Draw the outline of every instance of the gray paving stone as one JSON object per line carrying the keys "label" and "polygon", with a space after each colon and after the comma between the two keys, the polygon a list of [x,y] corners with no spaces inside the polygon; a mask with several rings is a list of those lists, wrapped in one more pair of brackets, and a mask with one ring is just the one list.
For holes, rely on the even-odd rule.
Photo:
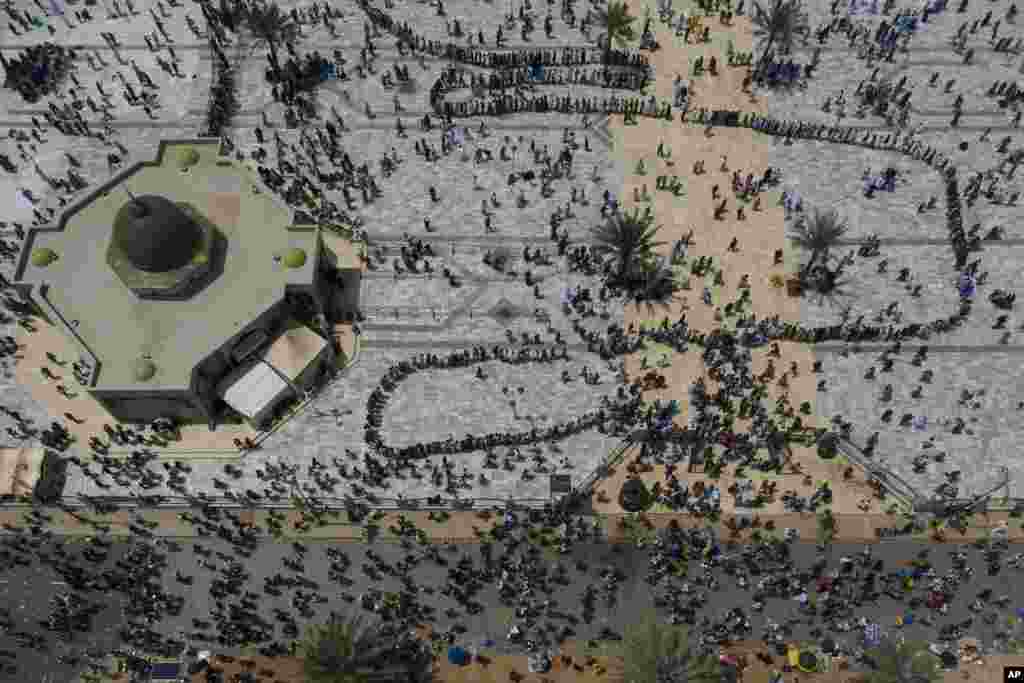
{"label": "gray paving stone", "polygon": [[[539,198],[539,186],[525,189],[530,206],[519,211],[507,189],[508,173],[532,166],[525,143],[518,162],[496,162],[477,168],[453,154],[428,167],[412,151],[418,133],[413,115],[401,115],[410,137],[396,137],[392,95],[373,77],[324,86],[318,94],[319,115],[328,118],[333,104],[353,129],[341,143],[356,164],[367,163],[377,176],[380,157],[394,149],[403,160],[393,177],[380,183],[385,195],[357,211],[371,232],[399,236],[405,231],[437,241],[436,272],[446,265],[464,276],[464,287],[454,290],[442,279],[392,278],[388,264],[363,283],[367,344],[357,365],[326,389],[315,405],[243,458],[241,485],[263,490],[255,471],[266,462],[290,462],[305,469],[313,462],[363,452],[362,430],[366,398],[389,365],[419,352],[388,343],[450,345],[505,342],[506,332],[548,335],[548,326],[529,317],[497,321],[486,313],[503,299],[529,312],[541,307],[568,343],[578,344],[570,319],[560,311],[559,293],[564,286],[597,283],[566,273],[560,260],[550,269],[534,269],[543,298],[538,300],[520,276],[503,280],[479,260],[491,237],[547,239],[549,212],[570,202],[570,183],[558,180],[551,200]],[[878,428],[882,433],[878,451],[897,472],[926,492],[942,481],[941,472],[962,469],[964,494],[985,488],[1004,463],[1018,482],[1021,468],[1012,456],[1021,439],[1019,354],[992,352],[1002,333],[990,329],[998,312],[984,299],[994,287],[1013,288],[1022,263],[1021,247],[991,245],[977,255],[989,276],[968,325],[928,340],[930,344],[977,345],[977,353],[935,353],[928,362],[936,377],[918,402],[908,398],[921,370],[899,360],[892,377],[869,383],[861,378],[871,355],[823,353],[828,389],[818,403],[826,414],[843,413],[861,438]],[[851,237],[946,237],[939,176],[906,157],[843,145],[799,142],[773,148],[772,162],[804,197],[806,207],[837,208],[851,220]],[[965,15],[951,10],[932,19],[893,64],[879,64],[879,76],[906,74],[916,110],[910,123],[926,125],[920,139],[950,156],[964,177],[998,167],[994,146],[1006,132],[994,131],[989,142],[977,141],[981,129],[1005,125],[1007,114],[979,95],[995,79],[1014,79],[1019,61],[985,50],[986,30],[972,37],[977,66],[961,69],[947,42],[959,23],[980,17],[988,7],[974,3]],[[512,414],[500,385],[524,386],[521,409],[543,424],[589,411],[615,386],[608,380],[593,392],[559,382],[560,367],[514,367],[488,362],[493,380],[473,381],[472,370],[432,371],[409,379],[385,415],[385,432],[395,445],[468,433],[525,428]],[[925,322],[951,313],[956,301],[951,253],[947,245],[884,247],[882,256],[890,259],[889,276],[876,275],[877,259],[859,260],[850,272],[857,294],[852,313],[871,316],[896,297],[908,322]],[[622,187],[625,171],[576,116],[524,114],[486,120],[494,136],[468,143],[495,147],[504,136],[530,138],[557,151],[565,127],[590,136],[592,152],[577,151],[573,186],[582,187],[591,205],[573,207],[578,216],[564,223],[575,242],[596,222],[601,191]],[[187,6],[168,21],[190,79],[162,85],[161,128],[117,128],[131,160],[151,158],[161,137],[196,135],[205,109],[213,66],[183,26]],[[829,124],[836,118],[819,110],[825,97],[844,90],[848,99],[873,68],[858,60],[842,38],[835,38],[823,49],[821,66],[806,90],[764,96],[773,115]],[[244,152],[256,149],[251,127],[261,125],[259,111],[280,122],[282,114],[264,81],[265,48],[259,46],[241,67],[240,115],[232,134]],[[50,131],[34,157],[47,173],[58,174],[68,167],[60,152],[70,150],[83,162],[82,174],[93,183],[107,177],[107,147],[91,139],[67,138]],[[353,2],[342,2],[336,39],[321,27],[304,26],[300,54],[316,49],[329,54],[338,45],[357,61],[365,16]],[[492,484],[467,488],[464,495],[525,498],[547,496],[546,476],[524,482],[519,471],[490,473]],[[58,40],[100,43],[99,30],[116,31],[124,43],[142,43],[142,33],[151,30],[150,0],[137,1],[142,17],[92,27],[70,36],[57,24]],[[592,431],[561,443],[582,479],[616,441]],[[448,41],[445,21],[425,2],[397,3],[391,13],[429,39]],[[491,41],[501,3],[450,1],[444,4],[468,34],[482,28]],[[929,417],[929,429],[923,433],[880,424],[876,394],[885,381],[894,383],[894,416],[917,411]],[[965,224],[1002,225],[1016,238],[1021,207],[995,206],[983,199],[965,212]],[[908,182],[869,201],[861,195],[861,173],[894,165]],[[430,59],[426,69],[409,64],[420,90],[399,99],[413,113],[427,109],[427,90],[448,62]],[[507,31],[510,49],[582,42],[553,12],[556,36],[549,42],[540,30],[525,44],[516,31]],[[44,426],[52,420],[11,377],[3,377],[9,403]],[[909,459],[931,435],[948,460],[918,476],[911,471]],[[29,168],[16,176],[0,176],[0,192],[26,186],[42,196],[46,188]],[[396,480],[390,492],[418,498],[438,493],[427,480]],[[193,486],[211,493],[210,478],[223,475],[221,462],[196,462]],[[484,235],[480,205],[493,191],[503,203],[494,214],[495,236]],[[921,299],[910,299],[894,278],[904,264],[924,286]],[[837,312],[807,302],[800,319],[806,324],[832,324]],[[94,75],[83,61],[77,74],[86,92],[95,92],[95,80],[113,83],[114,66]],[[8,91],[0,91],[0,109],[13,121],[28,121],[24,106]],[[948,128],[949,107],[956,92],[964,93],[966,113],[959,131]],[[987,388],[978,409],[957,406],[960,388]],[[399,60],[390,37],[380,38],[378,73]],[[959,80],[951,95],[926,86],[932,70]],[[594,355],[577,350],[569,368],[585,362],[607,377],[611,370]],[[156,80],[162,74],[149,52],[132,50],[129,54]],[[976,434],[953,436],[941,421],[959,414]],[[103,493],[73,470],[68,492]],[[828,3],[807,3],[812,27],[828,19]],[[115,96],[117,124],[143,118]],[[483,453],[459,455],[459,466],[481,472]],[[339,421],[314,415],[331,406],[353,411]],[[879,126],[878,117],[855,118],[850,106],[844,124]],[[481,239],[482,247],[460,241],[453,256],[440,238]],[[940,203],[932,213],[917,215],[916,206],[934,194]],[[274,128],[288,144],[299,146],[299,131]],[[586,321],[595,330],[621,318],[621,310],[612,310],[608,320]],[[816,42],[796,48],[793,58],[805,62]],[[438,187],[442,201],[432,205],[426,194],[430,184]],[[15,141],[4,140],[0,147],[18,161]],[[1011,314],[1012,343],[1020,343],[1015,314]],[[428,216],[438,233],[425,234],[422,217]],[[371,122],[362,113],[367,100],[377,115]],[[597,184],[587,180],[595,167],[604,178]],[[0,29],[0,43],[12,44],[6,27]],[[327,192],[327,197],[342,206],[340,193]],[[471,189],[474,172],[485,190]],[[284,2],[284,10],[308,4]],[[31,220],[23,210],[12,219]],[[427,137],[437,147],[439,131]],[[475,130],[478,119],[461,122]],[[1005,181],[1007,192],[1020,182]]]}
{"label": "gray paving stone", "polygon": [[[817,405],[822,414],[828,416],[839,414],[853,422],[855,439],[861,444],[874,430],[880,433],[876,457],[926,495],[945,480],[941,474],[954,470],[962,471],[961,493],[965,496],[980,492],[998,482],[999,467],[1008,466],[1011,470],[1010,496],[1020,496],[1022,491],[1021,464],[1009,454],[1019,441],[1024,421],[1024,412],[1017,409],[1017,403],[1024,399],[1024,383],[1019,372],[1019,360],[1016,354],[980,353],[938,353],[931,355],[922,367],[911,366],[912,352],[896,358],[892,374],[881,374],[877,354],[859,354],[818,356],[823,362],[823,376],[828,382],[827,391],[818,394]],[[921,444],[934,438],[934,451],[946,451],[945,463],[930,466],[925,473],[915,474],[911,466],[912,457],[922,451]],[[920,432],[897,426],[903,413],[926,416],[928,428]],[[917,401],[909,396],[926,368],[934,372],[933,383],[923,385],[923,397]],[[974,392],[983,389],[987,394],[977,399],[978,407],[959,404],[963,389]],[[943,424],[958,417],[964,419],[973,434],[951,434],[952,424]],[[893,384],[894,398],[890,404],[880,404],[879,397],[885,384]],[[875,381],[863,380],[864,372],[873,364],[879,371]],[[894,421],[887,425],[879,419],[886,408],[893,409]]]}
{"label": "gray paving stone", "polygon": [[[959,299],[956,287],[957,274],[954,270],[950,250],[947,246],[885,246],[878,258],[867,259],[856,257],[854,263],[846,271],[849,278],[848,297],[841,301],[851,308],[851,319],[864,314],[866,324],[896,324],[895,320],[887,317],[880,321],[874,318],[895,300],[903,317],[903,325],[915,323],[926,324],[940,317],[948,317],[956,312]],[[816,326],[839,324],[839,309],[826,302],[820,304],[806,297],[801,306],[801,320],[805,325]],[[906,284],[897,281],[898,273],[903,267],[910,268],[911,278]],[[914,299],[906,289],[906,285],[913,285],[922,284],[920,297]],[[878,262],[884,258],[889,261],[887,272],[881,275],[877,272]],[[854,249],[848,247],[837,252],[843,254]],[[867,282],[871,283],[870,287],[861,286]]]}

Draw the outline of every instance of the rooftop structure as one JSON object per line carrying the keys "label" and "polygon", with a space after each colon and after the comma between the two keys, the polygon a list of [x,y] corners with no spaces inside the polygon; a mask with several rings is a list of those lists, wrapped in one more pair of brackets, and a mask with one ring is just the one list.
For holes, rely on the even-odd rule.
{"label": "rooftop structure", "polygon": [[[219,154],[219,140],[162,141],[155,160],[132,166],[63,213],[57,224],[30,230],[15,274],[15,283],[49,321],[63,330],[94,368],[90,391],[118,420],[147,422],[159,416],[213,423],[224,414],[245,419],[216,392],[225,377],[237,373],[299,322],[313,327],[323,342],[317,354],[303,356],[308,365],[334,361],[326,317],[331,305],[329,270],[320,229],[315,225],[295,225],[291,210],[259,190],[259,180],[245,165]],[[304,368],[280,373],[291,380],[309,375]]]}

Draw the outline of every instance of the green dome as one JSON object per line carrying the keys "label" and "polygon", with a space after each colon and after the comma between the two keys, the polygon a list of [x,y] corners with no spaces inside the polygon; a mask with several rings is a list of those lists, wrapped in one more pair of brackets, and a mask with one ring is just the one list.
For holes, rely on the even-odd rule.
{"label": "green dome", "polygon": [[157,369],[155,365],[151,360],[142,358],[135,363],[134,374],[136,381],[143,382],[152,379],[155,374]]}
{"label": "green dome", "polygon": [[290,268],[301,268],[306,262],[307,256],[305,250],[298,248],[290,248],[284,252],[282,260],[285,265]]}
{"label": "green dome", "polygon": [[31,263],[34,267],[42,268],[47,266],[58,259],[56,252],[49,248],[44,247],[42,248],[37,248],[33,250],[30,257]]}
{"label": "green dome", "polygon": [[193,148],[183,148],[178,151],[177,158],[179,168],[186,169],[198,163],[200,157],[198,152]]}

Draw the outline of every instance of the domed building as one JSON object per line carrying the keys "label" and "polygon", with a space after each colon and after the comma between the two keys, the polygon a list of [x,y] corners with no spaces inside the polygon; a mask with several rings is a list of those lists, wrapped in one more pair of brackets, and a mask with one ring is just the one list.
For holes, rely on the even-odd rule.
{"label": "domed building", "polygon": [[152,299],[186,299],[205,282],[205,278],[210,275],[212,266],[210,255],[214,243],[215,231],[212,225],[192,216],[193,209],[187,204],[177,204],[161,195],[144,195],[139,197],[130,197],[117,212],[114,218],[111,241],[107,253],[108,264],[137,297]]}
{"label": "domed building", "polygon": [[167,198],[157,195],[146,195],[128,200],[115,216],[113,231],[113,241],[131,264],[139,270],[156,273],[174,270],[182,267],[190,261],[203,241],[203,230],[182,209]]}
{"label": "domed building", "polygon": [[14,279],[14,287],[51,323],[63,331],[92,371],[88,391],[117,421],[149,423],[158,418],[209,424],[246,421],[258,427],[266,426],[284,401],[302,398],[313,384],[336,367],[338,350],[334,341],[333,322],[354,316],[356,301],[337,298],[333,283],[344,282],[347,292],[357,291],[360,265],[326,247],[320,228],[260,190],[258,177],[242,164],[219,154],[219,140],[163,141],[154,162],[139,162],[63,212],[57,224],[29,230]]}

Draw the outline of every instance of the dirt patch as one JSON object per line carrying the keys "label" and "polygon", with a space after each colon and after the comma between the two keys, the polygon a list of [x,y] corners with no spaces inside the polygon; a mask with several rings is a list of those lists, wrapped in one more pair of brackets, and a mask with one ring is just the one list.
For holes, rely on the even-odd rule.
{"label": "dirt patch", "polygon": [[[1024,657],[1016,656],[989,656],[979,662],[961,665],[958,669],[944,672],[941,683],[1003,683],[1003,666],[1024,664]],[[766,664],[756,657],[757,652],[767,654],[763,644],[755,641],[742,641],[729,646],[724,652],[735,657],[745,656],[748,665],[744,671],[742,679],[743,683],[770,683],[773,668],[781,670],[783,657],[773,656],[773,664]],[[843,668],[843,658],[838,658],[833,661],[832,671],[816,673],[798,673],[799,680],[808,683],[858,683],[864,680],[864,673]],[[793,680],[793,674],[787,674],[785,681]]]}
{"label": "dirt patch", "polygon": [[[522,683],[611,683],[621,679],[622,659],[616,656],[588,656],[580,643],[568,642],[562,647],[561,655],[555,658],[551,670],[544,674],[529,674],[525,655],[490,655],[482,653],[483,659],[464,666],[451,665],[444,656],[435,661],[434,680],[450,683],[509,683],[514,672],[520,674]],[[301,659],[294,657],[269,658],[255,655],[235,658],[231,663],[214,656],[213,663],[224,671],[224,680],[232,680],[235,674],[249,669],[261,680],[300,683],[305,680],[302,672]],[[980,663],[963,665],[959,670],[944,673],[943,683],[1003,683],[1003,666],[1024,664],[1024,656],[990,656]],[[762,643],[744,641],[729,646],[722,653],[738,657],[746,656],[747,666],[743,674],[743,683],[769,683],[773,667],[781,669],[782,657],[774,657],[774,666],[757,660],[756,653],[765,651]],[[835,662],[831,672],[809,674],[801,672],[799,678],[807,683],[856,683],[864,678],[862,673],[838,668],[840,660]],[[192,683],[204,683],[205,679],[201,673],[191,677]],[[272,676],[258,675],[260,671],[272,672]],[[786,680],[793,680],[790,673]]]}
{"label": "dirt patch", "polygon": [[[19,355],[15,369],[16,380],[53,416],[64,416],[63,424],[79,444],[87,444],[90,437],[96,435],[103,438],[103,425],[117,426],[119,421],[83,387],[76,382],[70,363],[80,355],[74,346],[59,330],[42,319],[37,318],[32,320],[36,331],[30,332],[19,326],[16,332],[18,344],[24,349]],[[230,458],[240,457],[233,439],[256,438],[259,432],[245,424],[222,424],[212,433],[206,424],[191,424],[180,427],[181,439],[158,449],[162,456],[180,458],[194,454],[207,457],[213,452],[219,452]],[[112,445],[111,453],[117,455],[129,453],[132,447]],[[54,354],[65,366],[54,365],[46,356],[47,351]],[[52,377],[42,375],[43,366],[49,370]],[[62,394],[58,387],[66,388],[67,392]],[[125,422],[124,426],[130,428],[134,426]],[[73,415],[74,420],[67,418],[67,414]]]}
{"label": "dirt patch", "polygon": [[[680,275],[689,278],[688,287],[670,307],[654,309],[631,305],[625,311],[624,326],[658,323],[665,317],[672,324],[684,313],[691,329],[700,332],[734,328],[735,319],[725,315],[725,305],[738,301],[744,287],[749,286],[750,300],[743,310],[761,319],[777,316],[782,321],[800,321],[801,301],[771,283],[774,278],[784,278],[795,256],[789,252],[779,190],[761,192],[759,211],[749,202],[740,201],[732,190],[733,171],[759,178],[770,167],[771,139],[745,128],[715,128],[709,138],[703,127],[643,117],[630,126],[614,115],[609,128],[627,174],[620,196],[625,210],[650,208],[660,226],[658,253],[667,257],[676,241],[691,233],[694,241]],[[677,69],[684,68],[693,85],[692,110],[700,107],[759,112],[764,107],[740,90],[745,69],[726,67],[725,46],[730,40],[737,52],[751,52],[753,41],[749,18],[736,16],[731,27],[722,26],[716,16],[704,19],[711,28],[712,43],[686,43],[658,21],[651,24],[662,49],[649,54],[658,76],[647,91],[670,100]],[[808,345],[780,342],[778,355],[772,359],[770,346],[752,349],[752,372],[757,376],[771,363],[776,370],[766,398],[771,404],[784,397],[795,411],[806,401],[812,412],[802,419],[806,427],[827,427],[828,419],[815,413],[819,377],[812,372],[814,356]],[[792,462],[814,482],[810,486],[779,479],[778,494],[788,489],[808,496],[822,480],[833,483],[833,512],[850,514],[881,510],[860,471],[844,478],[845,465],[820,460],[814,449],[794,447]],[[668,367],[642,366],[643,352],[626,358],[626,375],[633,380],[653,369],[665,377],[667,387],[642,393],[645,400],[677,400],[681,410],[676,422],[686,424],[688,411],[688,388],[701,377],[712,394],[719,386],[709,377],[697,347],[684,354],[658,348]],[[703,56],[706,64],[712,54],[719,62],[719,75],[692,78],[689,70],[695,57]],[[657,176],[678,176],[685,188],[685,197],[655,189]],[[692,275],[689,268],[698,255],[713,258],[712,272],[700,277]],[[620,471],[601,486],[610,494],[617,491],[625,475]],[[662,469],[641,475],[649,483],[663,479]],[[659,158],[655,151],[661,142],[671,151],[670,159]],[[781,513],[781,501],[761,511],[763,515]],[[594,503],[603,512],[617,512],[617,504]],[[724,198],[728,209],[716,220],[715,210]],[[735,430],[743,433],[750,422],[736,419]],[[711,291],[711,306],[701,300],[705,286]],[[724,491],[733,481],[725,475],[717,484]],[[703,160],[704,173],[694,174],[693,164]],[[784,262],[775,266],[775,251],[782,250]],[[730,512],[731,501],[723,494],[723,511]],[[721,272],[720,284],[715,284],[715,270]],[[739,250],[728,249],[734,237]],[[648,2],[654,17],[657,13],[653,2]],[[642,18],[645,4],[636,10]]]}
{"label": "dirt patch", "polygon": [[208,195],[210,216],[209,214],[208,218],[211,222],[219,226],[236,226],[240,215],[241,205],[241,201],[240,194],[236,193],[215,192]]}

